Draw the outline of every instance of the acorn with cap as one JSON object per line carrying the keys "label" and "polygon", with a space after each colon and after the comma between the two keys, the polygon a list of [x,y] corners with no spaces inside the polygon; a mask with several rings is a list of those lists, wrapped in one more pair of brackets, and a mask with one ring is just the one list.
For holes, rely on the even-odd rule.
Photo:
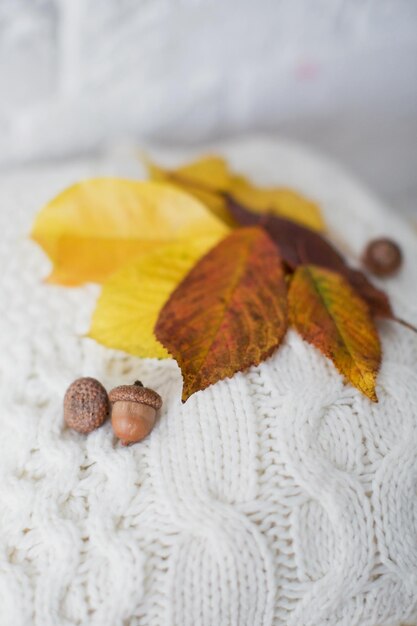
{"label": "acorn with cap", "polygon": [[125,385],[119,386],[110,391],[109,398],[112,407],[111,416],[111,422],[115,434],[121,441],[122,445],[127,445],[138,442],[145,438],[151,431],[155,423],[156,413],[162,406],[162,400],[158,393],[151,389],[144,387],[140,381],[135,381],[134,385]]}

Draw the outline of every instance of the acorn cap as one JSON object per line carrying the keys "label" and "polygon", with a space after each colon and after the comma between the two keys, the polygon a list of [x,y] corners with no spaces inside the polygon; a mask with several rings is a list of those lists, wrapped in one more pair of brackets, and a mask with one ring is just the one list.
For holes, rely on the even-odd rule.
{"label": "acorn cap", "polygon": [[157,411],[162,405],[162,400],[159,394],[153,390],[145,387],[138,380],[132,385],[121,385],[111,390],[109,394],[109,399],[112,404],[119,401],[136,402],[152,407]]}
{"label": "acorn cap", "polygon": [[81,433],[88,433],[97,428],[104,422],[108,415],[109,411],[109,402],[107,392],[101,383],[96,379],[89,377],[84,377],[76,380],[70,385],[65,394],[64,401],[64,419],[69,427]]}

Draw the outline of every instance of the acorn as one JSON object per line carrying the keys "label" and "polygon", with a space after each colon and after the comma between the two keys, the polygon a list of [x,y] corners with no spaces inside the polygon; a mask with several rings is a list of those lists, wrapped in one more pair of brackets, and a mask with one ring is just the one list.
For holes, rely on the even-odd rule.
{"label": "acorn", "polygon": [[111,415],[112,426],[115,434],[121,441],[122,445],[127,445],[141,441],[150,433],[154,425],[156,417],[156,413],[162,405],[162,399],[154,390],[144,387],[140,381],[135,381],[134,385],[124,385],[117,387],[110,391],[109,398],[112,406]]}
{"label": "acorn", "polygon": [[84,377],[76,380],[70,385],[65,394],[64,399],[64,420],[69,427],[80,433],[89,433],[103,424],[109,413],[109,401],[107,393],[104,387],[98,380],[88,377]]}
{"label": "acorn", "polygon": [[362,259],[363,263],[367,270],[377,276],[383,277],[392,275],[399,270],[402,264],[402,253],[400,247],[393,241],[387,238],[381,238],[370,241],[365,250]]}

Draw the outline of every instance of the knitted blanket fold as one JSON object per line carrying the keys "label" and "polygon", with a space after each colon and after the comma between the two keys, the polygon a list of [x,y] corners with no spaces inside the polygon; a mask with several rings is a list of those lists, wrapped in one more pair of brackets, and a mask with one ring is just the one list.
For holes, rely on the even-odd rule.
{"label": "knitted blanket fold", "polygon": [[[344,382],[331,362],[291,331],[281,348],[265,362],[192,396],[184,406],[180,403],[182,379],[175,362],[137,359],[105,348],[84,337],[98,291],[97,286],[69,289],[43,285],[49,262],[27,236],[36,211],[60,189],[81,178],[137,168],[136,164],[98,159],[3,175],[0,179],[0,395],[0,626],[398,626],[417,622],[417,336],[396,322],[378,322],[383,346],[383,363],[378,379],[379,404],[374,404]],[[417,325],[417,234],[334,164],[293,144],[258,137],[209,147],[229,158],[234,168],[264,183],[281,184],[298,189],[320,203],[331,237],[354,265],[369,238],[386,235],[400,243],[406,260],[399,276],[378,283],[388,292],[397,315]],[[108,388],[139,379],[162,395],[165,402],[155,429],[144,442],[124,449],[114,438],[109,423],[85,437],[64,427],[61,400],[70,381],[85,375],[97,377]],[[170,164],[189,158],[191,153],[156,151],[155,156]]]}

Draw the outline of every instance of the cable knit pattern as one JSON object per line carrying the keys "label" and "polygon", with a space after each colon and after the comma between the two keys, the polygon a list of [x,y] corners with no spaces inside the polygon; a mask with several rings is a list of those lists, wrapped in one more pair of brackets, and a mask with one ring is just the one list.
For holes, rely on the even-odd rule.
{"label": "cable knit pattern", "polygon": [[[104,348],[84,337],[98,290],[94,285],[70,290],[41,284],[49,263],[27,236],[36,210],[62,187],[82,177],[119,171],[127,166],[104,159],[9,175],[1,180],[0,371],[1,388],[0,539],[0,626],[396,626],[417,622],[417,336],[394,322],[379,323],[385,357],[378,381],[379,404],[375,405],[343,382],[331,363],[290,331],[282,348],[264,363],[195,395],[181,406],[181,376],[174,361],[139,360]],[[334,240],[354,260],[369,237],[388,233],[402,244],[406,261],[400,276],[383,282],[399,315],[417,324],[417,243],[415,234],[331,163],[291,144],[254,139],[219,147],[239,170],[250,172],[262,182],[275,182],[297,187],[320,202]],[[165,402],[152,436],[139,445],[124,448],[114,439],[109,422],[86,438],[64,427],[61,400],[70,381],[85,374],[99,378],[107,388],[138,379],[157,390]],[[175,162],[181,154],[165,153],[167,161]]]}

